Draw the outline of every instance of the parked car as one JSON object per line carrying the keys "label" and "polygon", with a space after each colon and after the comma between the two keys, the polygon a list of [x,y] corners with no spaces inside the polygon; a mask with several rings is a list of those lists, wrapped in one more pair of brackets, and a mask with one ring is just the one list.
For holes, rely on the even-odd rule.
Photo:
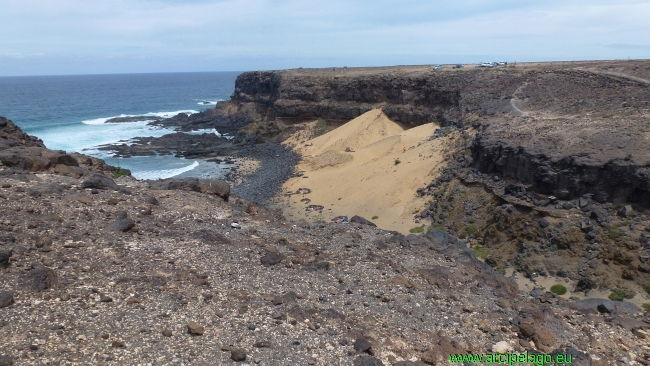
{"label": "parked car", "polygon": [[434,65],[433,68],[433,70],[438,70],[443,68],[443,65],[439,64],[438,65]]}
{"label": "parked car", "polygon": [[453,69],[457,69],[462,68],[465,66],[462,64],[457,64],[453,66]]}
{"label": "parked car", "polygon": [[503,61],[501,62],[496,63],[500,66],[507,66],[508,63]]}

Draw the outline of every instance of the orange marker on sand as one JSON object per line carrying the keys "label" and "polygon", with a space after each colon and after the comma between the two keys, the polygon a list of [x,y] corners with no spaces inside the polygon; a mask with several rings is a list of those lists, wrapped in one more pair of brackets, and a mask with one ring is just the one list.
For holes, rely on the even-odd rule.
{"label": "orange marker on sand", "polygon": [[408,150],[407,149],[406,147],[403,147],[403,151],[404,153]]}

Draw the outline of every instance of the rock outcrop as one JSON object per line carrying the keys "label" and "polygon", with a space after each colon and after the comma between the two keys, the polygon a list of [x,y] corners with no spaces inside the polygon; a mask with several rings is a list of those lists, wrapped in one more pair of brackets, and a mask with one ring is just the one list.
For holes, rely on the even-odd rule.
{"label": "rock outcrop", "polygon": [[[48,150],[40,139],[26,134],[10,120],[0,116],[0,166],[9,167],[1,174],[23,176],[30,173],[43,172],[54,172],[71,177],[78,178],[96,172],[104,172],[108,174],[115,172],[116,168],[107,164],[102,160],[76,153],[69,154],[63,151]],[[126,174],[130,174],[127,170],[122,171]]]}

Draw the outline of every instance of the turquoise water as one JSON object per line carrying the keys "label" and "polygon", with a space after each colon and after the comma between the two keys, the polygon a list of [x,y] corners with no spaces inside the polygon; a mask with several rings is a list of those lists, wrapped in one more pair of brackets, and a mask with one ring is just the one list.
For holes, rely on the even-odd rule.
{"label": "turquoise water", "polygon": [[195,168],[199,162],[166,156],[152,157],[140,157],[116,160],[94,148],[100,145],[129,139],[139,136],[161,136],[173,131],[169,129],[152,128],[145,122],[106,124],[106,120],[112,117],[134,115],[171,116],[180,112],[195,113],[214,107],[217,101],[228,99],[234,90],[235,79],[239,72],[211,72],[204,73],[125,74],[113,75],[38,76],[20,77],[0,77],[0,115],[13,121],[26,132],[42,139],[48,148],[83,153],[102,158],[112,164],[117,164],[132,171],[135,177],[150,179],[169,177]]}

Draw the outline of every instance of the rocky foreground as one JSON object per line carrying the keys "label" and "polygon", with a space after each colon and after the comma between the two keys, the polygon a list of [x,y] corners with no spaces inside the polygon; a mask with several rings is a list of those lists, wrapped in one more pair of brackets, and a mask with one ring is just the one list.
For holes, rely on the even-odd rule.
{"label": "rocky foreground", "polygon": [[403,235],[378,229],[359,217],[349,224],[288,222],[279,213],[232,194],[225,182],[190,179],[152,182],[137,181],[91,158],[47,150],[38,140],[22,133],[12,122],[0,119],[0,340],[0,365],[167,365],[221,365],[228,364],[285,365],[447,365],[449,354],[498,352],[561,353],[573,355],[573,365],[650,364],[649,315],[631,304],[599,299],[572,301],[538,289],[530,293],[519,292],[516,283],[477,259],[465,242],[435,228],[422,235]]}

